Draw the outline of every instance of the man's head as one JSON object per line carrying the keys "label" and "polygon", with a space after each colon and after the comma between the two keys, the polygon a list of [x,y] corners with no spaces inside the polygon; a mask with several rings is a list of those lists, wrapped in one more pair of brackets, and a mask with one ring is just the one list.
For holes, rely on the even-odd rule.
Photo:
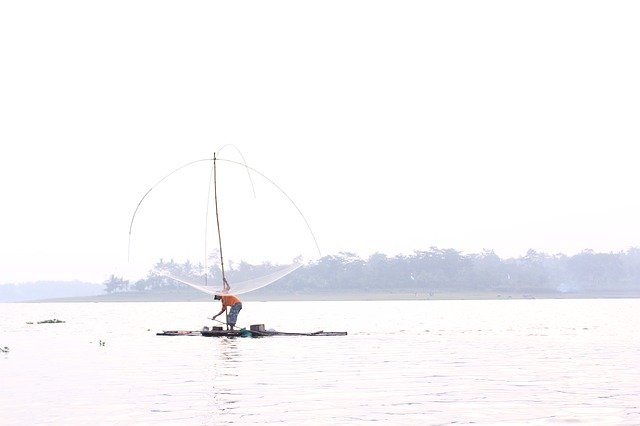
{"label": "man's head", "polygon": [[214,296],[214,300],[221,300],[221,296],[217,294],[215,295]]}

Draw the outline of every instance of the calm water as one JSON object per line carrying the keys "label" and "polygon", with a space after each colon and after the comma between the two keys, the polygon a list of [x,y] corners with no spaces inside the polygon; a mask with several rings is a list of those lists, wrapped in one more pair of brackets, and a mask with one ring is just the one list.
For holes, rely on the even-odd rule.
{"label": "calm water", "polygon": [[[640,299],[619,300],[400,301],[376,302],[245,302],[238,324],[264,323],[266,327],[282,331],[349,331],[345,337],[318,337],[220,338],[155,336],[162,329],[200,329],[219,306],[213,303],[134,303],[0,304],[0,347],[9,346],[9,353],[0,353],[0,425],[151,424],[216,425],[232,424],[351,425],[375,423],[382,425],[499,424],[568,424],[639,425],[640,415]],[[61,318],[65,324],[35,324],[43,319]]]}

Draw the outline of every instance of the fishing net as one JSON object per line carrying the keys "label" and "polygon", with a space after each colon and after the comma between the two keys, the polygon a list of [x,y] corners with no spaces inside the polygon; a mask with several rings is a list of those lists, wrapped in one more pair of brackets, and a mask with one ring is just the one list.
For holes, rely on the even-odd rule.
{"label": "fishing net", "polygon": [[302,266],[301,262],[283,268],[269,274],[247,280],[236,282],[228,279],[229,288],[225,290],[222,284],[206,285],[196,283],[191,279],[179,277],[166,272],[165,275],[175,281],[184,284],[202,292],[213,295],[218,294],[230,294],[239,295],[253,291],[269,285],[286,276]]}
{"label": "fishing net", "polygon": [[[290,197],[272,180],[243,162],[217,158],[217,182],[213,159],[198,160],[179,167],[161,179],[143,196],[134,212],[129,229],[129,253],[131,253],[131,238],[135,218],[143,201],[156,186],[162,184],[162,189],[154,193],[147,203],[162,202],[167,203],[146,206],[147,215],[137,229],[140,236],[137,240],[140,252],[157,259],[193,259],[198,265],[191,264],[182,271],[178,268],[170,268],[165,271],[156,271],[175,282],[183,284],[207,294],[219,294],[226,291],[221,284],[223,274],[231,287],[226,293],[243,294],[267,286],[281,279],[302,266],[302,259],[311,259],[320,253],[315,237],[303,215]],[[200,185],[196,188],[189,182],[196,182]],[[200,176],[187,174],[200,171]],[[224,261],[221,253],[224,246]]]}

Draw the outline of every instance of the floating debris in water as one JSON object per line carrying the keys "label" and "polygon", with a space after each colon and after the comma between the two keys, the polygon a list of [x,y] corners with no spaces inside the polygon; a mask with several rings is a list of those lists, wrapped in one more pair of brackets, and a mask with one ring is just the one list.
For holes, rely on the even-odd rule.
{"label": "floating debris in water", "polygon": [[6,347],[0,347],[0,352],[4,353],[8,353],[9,351],[9,347],[5,346]]}
{"label": "floating debris in water", "polygon": [[33,322],[26,322],[26,324],[33,324]]}
{"label": "floating debris in water", "polygon": [[107,342],[100,340],[99,343],[100,346],[105,346],[105,343]]}
{"label": "floating debris in water", "polygon": [[66,322],[58,319],[53,319],[51,320],[38,321],[38,324],[49,323],[64,323]]}

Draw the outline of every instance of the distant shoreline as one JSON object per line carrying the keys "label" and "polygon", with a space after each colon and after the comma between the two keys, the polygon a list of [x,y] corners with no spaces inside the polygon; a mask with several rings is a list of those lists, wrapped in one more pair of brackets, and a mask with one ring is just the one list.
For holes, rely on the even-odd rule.
{"label": "distant shoreline", "polygon": [[[326,294],[256,295],[248,294],[239,296],[245,301],[379,301],[386,300],[391,301],[428,300],[436,301],[441,300],[517,300],[540,299],[605,299],[640,298],[640,293],[546,293],[534,294],[482,292],[420,293],[406,293],[344,293]],[[119,293],[95,296],[58,298],[11,302],[3,303],[120,303],[143,302],[209,302],[213,300],[211,296],[174,293],[159,293]]]}

